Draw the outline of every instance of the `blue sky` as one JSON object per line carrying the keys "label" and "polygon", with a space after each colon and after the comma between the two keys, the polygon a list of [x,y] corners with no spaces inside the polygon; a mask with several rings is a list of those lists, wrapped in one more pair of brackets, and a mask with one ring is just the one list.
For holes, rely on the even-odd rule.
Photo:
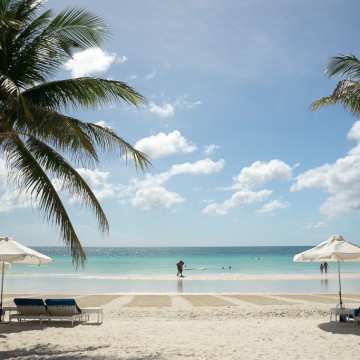
{"label": "blue sky", "polygon": [[[90,1],[49,0],[45,6],[58,11],[72,5],[81,5],[102,16],[110,26],[111,38],[100,48],[80,53],[59,72],[58,77],[97,76],[125,81],[145,96],[149,103],[138,110],[121,102],[105,109],[72,113],[79,118],[109,126],[125,139],[150,155],[153,166],[147,173],[137,172],[133,166],[116,157],[103,161],[97,169],[79,169],[98,197],[110,223],[110,235],[102,238],[90,211],[74,205],[72,199],[64,199],[83,246],[199,246],[308,245],[316,244],[334,234],[340,234],[350,241],[360,243],[359,209],[360,203],[360,123],[342,108],[334,107],[313,112],[308,108],[314,100],[331,93],[339,78],[329,79],[323,74],[327,59],[337,54],[360,53],[358,13],[359,1],[308,0],[226,0],[171,1],[167,0],[129,1],[116,0]],[[57,232],[22,198],[11,192],[6,183],[6,174],[4,169],[0,179],[1,214],[0,221],[2,233],[28,245],[62,245]]]}

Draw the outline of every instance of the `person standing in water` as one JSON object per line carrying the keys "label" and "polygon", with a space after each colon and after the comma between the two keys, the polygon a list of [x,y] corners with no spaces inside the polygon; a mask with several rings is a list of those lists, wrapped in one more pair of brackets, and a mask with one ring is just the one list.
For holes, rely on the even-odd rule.
{"label": "person standing in water", "polygon": [[176,265],[177,265],[177,276],[183,277],[183,273],[182,275],[184,263],[181,259]]}
{"label": "person standing in water", "polygon": [[328,266],[327,262],[324,262],[324,268],[325,274],[327,274]]}

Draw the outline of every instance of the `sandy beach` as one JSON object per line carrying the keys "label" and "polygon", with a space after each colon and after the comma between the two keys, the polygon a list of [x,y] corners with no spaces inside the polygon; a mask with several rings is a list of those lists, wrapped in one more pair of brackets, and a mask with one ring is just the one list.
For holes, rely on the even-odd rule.
{"label": "sandy beach", "polygon": [[[104,323],[96,324],[96,315],[86,324],[77,324],[73,327],[68,323],[47,323],[43,326],[33,322],[5,324],[0,324],[0,359],[182,359],[186,358],[201,359],[322,359],[327,358],[358,359],[358,351],[360,326],[353,323],[330,322],[330,309],[338,303],[338,294],[332,294],[138,294],[106,295],[73,295],[81,306],[101,306],[104,310]],[[360,306],[360,294],[344,294],[343,299],[346,306],[356,308]],[[12,305],[13,294],[7,294],[4,300],[4,305]],[[56,297],[60,295],[30,295],[34,297]]]}

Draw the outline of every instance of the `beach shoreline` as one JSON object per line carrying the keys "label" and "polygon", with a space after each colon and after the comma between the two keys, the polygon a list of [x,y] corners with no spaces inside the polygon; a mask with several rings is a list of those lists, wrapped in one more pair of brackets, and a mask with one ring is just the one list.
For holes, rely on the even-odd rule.
{"label": "beach shoreline", "polygon": [[[360,326],[353,323],[329,322],[330,308],[336,306],[339,294],[271,293],[248,294],[172,294],[72,295],[81,306],[102,306],[104,311],[104,322],[100,325],[93,321],[88,324],[75,325],[52,323],[41,326],[33,322],[6,324],[0,324],[0,359],[34,359],[38,360],[47,358],[66,359],[117,359],[121,360],[150,359],[274,359],[322,359],[326,356],[354,359],[358,358],[357,344],[360,334]],[[360,293],[343,294],[344,303],[350,307],[360,307]],[[12,302],[12,294],[7,294],[4,300],[7,305]]]}
{"label": "beach shoreline", "polygon": [[[329,293],[338,291],[338,276],[334,273],[325,275],[317,274],[230,274],[185,275],[177,278],[175,274],[163,274],[149,275],[133,274],[121,275],[117,274],[103,275],[96,275],[40,274],[6,274],[4,291],[10,293],[26,293],[41,292],[70,294],[75,288],[79,293],[94,294],[92,293],[102,294],[171,293],[175,294],[188,293],[285,293],[303,292],[318,293],[322,292]],[[342,277],[342,286],[344,292],[360,288],[360,274],[344,273]]]}

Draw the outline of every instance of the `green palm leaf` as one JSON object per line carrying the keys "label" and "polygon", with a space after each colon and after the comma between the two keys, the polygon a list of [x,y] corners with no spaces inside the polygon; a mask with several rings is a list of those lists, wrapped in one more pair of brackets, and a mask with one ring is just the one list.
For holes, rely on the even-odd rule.
{"label": "green palm leaf", "polygon": [[78,51],[101,45],[108,35],[108,29],[103,19],[85,9],[78,7],[68,8],[54,17],[51,9],[40,13],[44,1],[34,0],[0,0],[0,150],[5,157],[8,170],[15,180],[15,185],[30,196],[47,221],[59,228],[61,238],[71,249],[72,257],[75,264],[84,263],[86,256],[61,199],[51,181],[50,176],[62,179],[64,192],[92,211],[96,217],[101,233],[108,233],[109,227],[105,214],[91,189],[75,169],[73,164],[91,167],[99,163],[99,151],[107,154],[114,153],[122,159],[131,159],[137,168],[143,170],[151,166],[147,155],[139,151],[112,130],[83,120],[77,119],[66,114],[67,110],[88,109],[97,109],[121,101],[138,107],[146,103],[146,99],[129,85],[121,81],[89,77],[53,81],[49,81],[63,65],[67,61]]}
{"label": "green palm leaf", "polygon": [[330,78],[336,75],[343,76],[347,76],[351,79],[346,80],[342,80],[338,82],[332,94],[317,100],[311,104],[311,109],[315,110],[326,106],[339,104],[355,116],[360,115],[360,62],[358,58],[353,55],[339,55],[329,59],[325,72]]}
{"label": "green palm leaf", "polygon": [[[60,228],[60,236],[65,240],[66,244],[70,247],[73,261],[76,265],[85,263],[86,255],[77,236],[69,217],[58,194],[53,185],[38,161],[26,147],[19,137],[13,136],[7,140],[5,148],[7,165],[11,171],[10,172],[17,182],[22,190],[35,198],[40,209],[48,221]],[[102,224],[106,228],[106,224]],[[34,146],[34,143],[29,145]]]}

